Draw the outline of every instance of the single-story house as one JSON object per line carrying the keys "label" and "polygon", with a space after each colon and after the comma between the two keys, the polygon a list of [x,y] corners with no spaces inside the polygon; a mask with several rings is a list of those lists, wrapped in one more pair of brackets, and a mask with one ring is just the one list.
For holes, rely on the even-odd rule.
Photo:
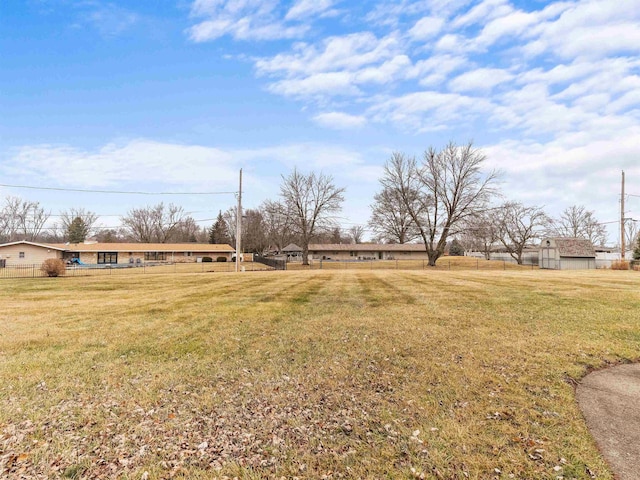
{"label": "single-story house", "polygon": [[588,240],[580,238],[562,237],[550,237],[542,240],[539,251],[539,262],[540,268],[566,270],[591,269],[596,269],[596,253],[593,244]]}
{"label": "single-story house", "polygon": [[174,244],[166,243],[101,243],[88,241],[83,243],[73,244],[49,244],[25,241],[0,244],[0,259],[5,260],[5,265],[27,265],[40,264],[48,258],[59,258],[66,261],[72,261],[84,264],[112,265],[117,264],[140,264],[148,262],[194,262],[201,261],[203,257],[211,257],[214,262],[219,257],[223,257],[230,262],[235,250],[227,244],[207,244],[185,243]]}
{"label": "single-story house", "polygon": [[421,260],[428,259],[424,244],[407,243],[405,244],[309,244],[309,257],[314,260],[404,260]]}

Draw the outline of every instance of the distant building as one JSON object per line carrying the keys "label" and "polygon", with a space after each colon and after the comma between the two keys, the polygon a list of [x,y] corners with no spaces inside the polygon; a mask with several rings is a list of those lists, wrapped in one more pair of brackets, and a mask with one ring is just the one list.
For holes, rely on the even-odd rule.
{"label": "distant building", "polygon": [[148,262],[194,262],[201,261],[203,257],[210,257],[215,261],[217,257],[225,257],[228,262],[235,251],[232,247],[226,244],[207,244],[185,243],[178,244],[146,243],[108,243],[88,242],[76,244],[48,244],[25,241],[0,244],[0,257],[5,265],[38,265],[48,258],[58,258],[65,261],[91,265],[97,265],[142,264]]}
{"label": "distant building", "polygon": [[539,262],[540,268],[548,269],[567,270],[596,269],[596,252],[592,243],[588,240],[579,238],[559,237],[544,238],[540,245],[539,254]]}
{"label": "distant building", "polygon": [[286,261],[302,261],[302,252],[303,252],[302,248],[295,244],[291,243],[283,248],[280,253],[285,256]]}
{"label": "distant building", "polygon": [[429,259],[424,244],[407,243],[405,244],[309,244],[309,251],[310,257],[314,260],[399,260]]}

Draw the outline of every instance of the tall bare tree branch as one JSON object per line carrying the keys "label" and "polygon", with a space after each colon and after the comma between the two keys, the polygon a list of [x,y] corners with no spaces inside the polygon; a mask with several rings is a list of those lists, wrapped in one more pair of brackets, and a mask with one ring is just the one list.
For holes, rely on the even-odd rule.
{"label": "tall bare tree branch", "polygon": [[497,176],[497,172],[481,173],[481,167],[486,157],[470,143],[460,147],[451,142],[440,151],[430,148],[425,152],[421,163],[400,153],[394,153],[386,165],[381,183],[383,188],[395,191],[410,215],[424,244],[429,260],[429,265],[434,266],[438,258],[443,255],[448,236],[458,233],[456,229],[463,221],[481,211],[496,192],[494,187]]}
{"label": "tall bare tree branch", "polygon": [[282,183],[280,189],[280,194],[284,205],[291,218],[293,230],[301,242],[303,265],[308,265],[308,249],[311,238],[319,231],[328,229],[334,224],[331,214],[340,211],[344,196],[345,189],[336,187],[331,176],[313,173],[306,175],[295,169],[290,175],[282,178]]}

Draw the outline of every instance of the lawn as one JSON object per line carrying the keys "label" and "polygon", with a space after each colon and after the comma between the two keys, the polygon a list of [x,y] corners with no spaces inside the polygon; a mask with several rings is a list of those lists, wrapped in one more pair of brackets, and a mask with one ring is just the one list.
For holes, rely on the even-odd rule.
{"label": "lawn", "polygon": [[640,359],[640,279],[638,272],[600,271],[565,272],[532,270],[482,271],[363,270],[262,272],[5,280],[0,285],[0,476],[11,478],[333,478],[611,478],[575,403],[574,385],[589,369]]}
{"label": "lawn", "polygon": [[435,267],[429,267],[428,260],[411,260],[399,258],[394,260],[356,260],[350,261],[312,260],[308,266],[297,262],[291,262],[287,264],[287,270],[382,270],[435,270],[509,270],[538,269],[538,266],[528,265],[519,265],[515,262],[499,260],[488,261],[483,258],[456,256],[442,256],[438,260]]}

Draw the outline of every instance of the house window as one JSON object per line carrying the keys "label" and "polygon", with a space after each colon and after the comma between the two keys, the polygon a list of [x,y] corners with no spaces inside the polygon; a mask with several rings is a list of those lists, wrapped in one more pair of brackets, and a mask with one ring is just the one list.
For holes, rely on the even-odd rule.
{"label": "house window", "polygon": [[147,261],[161,261],[166,260],[166,252],[145,252],[144,257],[146,262]]}
{"label": "house window", "polygon": [[350,251],[350,256],[352,257],[356,256],[356,252],[354,251]]}
{"label": "house window", "polygon": [[117,252],[98,252],[98,259],[97,263],[100,264],[117,264],[118,262],[118,256]]}
{"label": "house window", "polygon": [[23,259],[24,257],[25,259],[25,252],[19,252],[19,258]]}
{"label": "house window", "polygon": [[192,252],[185,252],[185,256],[187,257],[191,257],[192,256]]}

